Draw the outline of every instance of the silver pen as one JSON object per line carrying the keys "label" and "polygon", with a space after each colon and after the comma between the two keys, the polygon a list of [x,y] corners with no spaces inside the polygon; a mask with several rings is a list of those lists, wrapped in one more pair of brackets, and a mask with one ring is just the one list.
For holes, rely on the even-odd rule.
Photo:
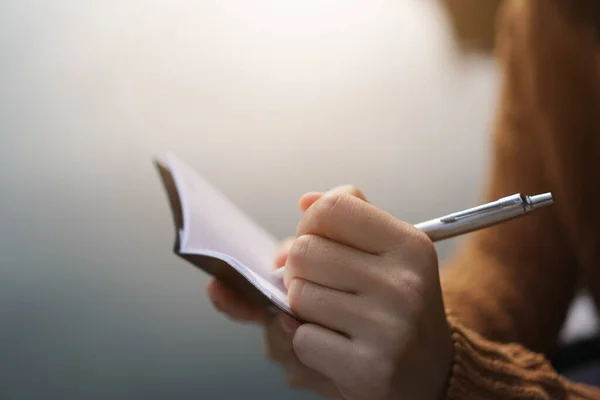
{"label": "silver pen", "polygon": [[499,199],[495,201],[472,208],[447,215],[443,217],[416,224],[415,227],[427,234],[431,240],[435,242],[465,234],[511,220],[553,203],[553,198],[551,192],[530,196],[517,194]]}
{"label": "silver pen", "polygon": [[[457,212],[438,218],[423,222],[415,225],[416,228],[426,233],[431,240],[435,242],[451,238],[488,227],[520,217],[545,206],[553,204],[553,198],[551,193],[544,193],[530,196],[519,194],[508,196],[495,201]],[[284,268],[278,268],[272,273],[277,276],[282,277]]]}

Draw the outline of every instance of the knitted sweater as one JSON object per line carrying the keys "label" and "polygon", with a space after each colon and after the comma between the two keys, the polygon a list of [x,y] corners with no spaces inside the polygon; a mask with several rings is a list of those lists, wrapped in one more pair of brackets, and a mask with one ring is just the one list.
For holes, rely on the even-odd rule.
{"label": "knitted sweater", "polygon": [[442,287],[455,350],[453,370],[449,379],[446,399],[600,399],[600,390],[572,383],[557,374],[546,359],[553,349],[575,291],[586,288],[598,305],[600,298],[600,171],[600,44],[597,40],[599,0],[506,0],[499,15],[497,36],[498,56],[503,78],[499,112],[494,134],[493,163],[483,201],[489,201],[517,192],[531,194],[552,191],[556,204],[525,217],[471,234],[442,271]]}

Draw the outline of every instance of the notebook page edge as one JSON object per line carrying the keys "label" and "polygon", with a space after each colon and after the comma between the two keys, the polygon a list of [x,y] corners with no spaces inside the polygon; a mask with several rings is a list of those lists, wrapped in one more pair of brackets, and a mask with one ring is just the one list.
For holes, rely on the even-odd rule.
{"label": "notebook page edge", "polygon": [[272,276],[265,277],[249,268],[235,258],[219,252],[203,249],[188,249],[179,253],[184,254],[202,255],[219,259],[225,262],[237,271],[254,286],[279,307],[288,313],[293,315],[287,300],[287,291],[283,284],[283,280],[275,278]]}
{"label": "notebook page edge", "polygon": [[[263,244],[268,247],[269,256],[274,257],[279,241],[268,231],[255,220],[244,212],[240,207],[235,204],[221,191],[210,182],[195,171],[181,159],[172,152],[168,152],[166,156],[170,170],[178,190],[181,200],[182,213],[184,221],[184,228],[181,234],[181,251],[189,250],[191,245],[189,241],[193,231],[192,220],[190,205],[186,189],[186,180],[185,176],[192,174],[194,179],[201,181],[214,194],[219,197],[220,201],[241,219],[246,228],[250,229],[255,232]],[[252,268],[247,266],[248,269],[258,273],[267,280],[271,279],[270,275],[270,271],[265,268]],[[252,251],[245,250],[256,260],[257,253]],[[198,251],[197,247],[194,251]]]}

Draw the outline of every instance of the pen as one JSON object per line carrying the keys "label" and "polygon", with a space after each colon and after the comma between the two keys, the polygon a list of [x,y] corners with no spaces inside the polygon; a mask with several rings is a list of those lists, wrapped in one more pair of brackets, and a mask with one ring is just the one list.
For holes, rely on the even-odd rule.
{"label": "pen", "polygon": [[553,198],[551,193],[545,193],[531,196],[517,194],[502,198],[498,200],[469,209],[450,214],[446,216],[417,224],[415,227],[427,234],[430,238],[434,242],[454,237],[505,222],[527,214],[533,211],[553,203]]}
{"label": "pen", "polygon": [[[520,217],[545,206],[553,204],[553,198],[551,193],[543,193],[537,195],[527,196],[529,195],[516,194],[499,199],[495,201],[420,223],[415,225],[416,228],[426,233],[431,240],[435,242],[451,238],[485,228]],[[274,276],[283,277],[284,268],[279,268],[273,271]]]}

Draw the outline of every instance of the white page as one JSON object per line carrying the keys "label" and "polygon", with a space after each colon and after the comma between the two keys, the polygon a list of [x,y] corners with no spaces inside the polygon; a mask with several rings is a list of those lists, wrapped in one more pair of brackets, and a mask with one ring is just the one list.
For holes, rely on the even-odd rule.
{"label": "white page", "polygon": [[180,253],[206,255],[221,259],[237,270],[266,295],[290,313],[287,303],[287,292],[280,278],[272,274],[274,259],[279,243],[273,236],[259,225],[211,184],[170,152],[167,156],[167,165],[172,175],[176,185],[181,204],[183,219],[183,229],[179,232],[180,240]]}

